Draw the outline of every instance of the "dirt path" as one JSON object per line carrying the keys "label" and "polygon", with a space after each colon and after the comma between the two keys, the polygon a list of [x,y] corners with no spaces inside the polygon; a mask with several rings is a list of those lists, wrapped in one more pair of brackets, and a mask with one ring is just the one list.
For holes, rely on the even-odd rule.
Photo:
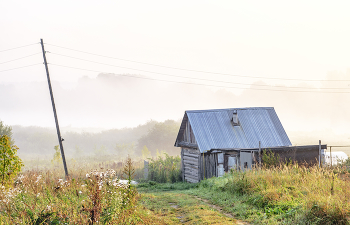
{"label": "dirt path", "polygon": [[[205,203],[210,207],[217,210],[218,211],[224,215],[231,218],[235,218],[232,214],[224,212],[222,208],[219,206],[211,204],[210,203],[208,200],[200,198],[201,197],[195,196],[193,196],[197,199]],[[235,219],[236,223],[236,224],[241,225],[249,225],[249,223],[245,222]]]}
{"label": "dirt path", "polygon": [[247,225],[248,223],[235,219],[233,215],[225,212],[218,206],[211,204],[207,200],[194,196],[182,193],[180,193],[173,191],[175,192],[165,192],[143,193],[141,202],[145,208],[147,208],[151,213],[159,218],[162,223],[169,224],[237,224],[241,225],[242,224]]}

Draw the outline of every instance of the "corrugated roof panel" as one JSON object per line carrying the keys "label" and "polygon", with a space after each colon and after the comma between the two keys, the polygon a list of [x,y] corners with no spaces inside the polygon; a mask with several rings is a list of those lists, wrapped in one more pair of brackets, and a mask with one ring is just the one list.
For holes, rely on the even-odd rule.
{"label": "corrugated roof panel", "polygon": [[[258,107],[256,108],[235,108],[229,109],[207,110],[187,111],[183,119],[188,119],[192,127],[200,151],[203,152],[213,149],[230,148],[258,148],[260,140],[263,147],[290,146],[291,143],[274,109],[270,107]],[[233,126],[231,122],[232,114],[236,110],[240,126]],[[181,133],[181,127],[179,133]]]}

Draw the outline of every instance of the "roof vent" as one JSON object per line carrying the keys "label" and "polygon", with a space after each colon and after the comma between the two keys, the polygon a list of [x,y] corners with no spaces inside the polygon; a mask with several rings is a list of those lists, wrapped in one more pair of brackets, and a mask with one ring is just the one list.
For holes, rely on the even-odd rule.
{"label": "roof vent", "polygon": [[233,113],[231,123],[232,121],[233,126],[239,126],[239,122],[238,117],[236,109]]}

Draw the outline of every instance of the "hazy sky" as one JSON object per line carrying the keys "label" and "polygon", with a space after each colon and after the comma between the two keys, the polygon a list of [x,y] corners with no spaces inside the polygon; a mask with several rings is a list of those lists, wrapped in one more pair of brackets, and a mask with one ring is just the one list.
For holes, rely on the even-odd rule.
{"label": "hazy sky", "polygon": [[[319,94],[328,91],[350,92],[350,82],[316,82],[282,79],[329,80],[335,79],[350,80],[350,25],[350,1],[289,1],[171,1],[22,1],[0,1],[0,104],[0,119],[9,125],[21,124],[53,127],[54,123],[41,52],[40,44],[8,51],[3,50],[40,42],[40,37],[44,39],[58,112],[61,126],[86,127],[103,127],[107,128],[133,126],[151,119],[160,120],[181,118],[185,109],[198,109],[261,106],[274,106],[286,130],[332,130],[339,133],[347,133],[350,94]],[[221,87],[211,87],[169,83],[123,76],[97,77],[101,72],[108,73],[141,76],[145,78],[198,83]],[[318,93],[266,91],[249,89],[279,89],[263,85],[280,85],[294,88],[287,90],[314,91]],[[205,73],[167,68],[171,67],[215,73]],[[96,54],[92,55],[66,49],[73,49]],[[34,64],[34,66],[14,70],[10,69]],[[344,88],[340,89],[315,89],[311,88]],[[206,81],[198,79],[216,80],[221,82]],[[25,56],[29,57],[9,62]],[[74,69],[65,67],[74,67],[85,70]],[[227,86],[236,88],[221,88]],[[166,66],[161,67],[148,64]],[[258,79],[250,77],[263,77]]]}

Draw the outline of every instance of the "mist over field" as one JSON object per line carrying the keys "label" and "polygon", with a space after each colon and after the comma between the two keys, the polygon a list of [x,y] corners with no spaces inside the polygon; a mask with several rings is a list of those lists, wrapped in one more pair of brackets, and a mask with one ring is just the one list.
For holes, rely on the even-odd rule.
{"label": "mist over field", "polygon": [[[77,157],[81,155],[113,154],[124,158],[128,153],[140,155],[143,144],[139,143],[142,138],[147,136],[157,123],[162,124],[167,124],[171,127],[165,141],[163,136],[155,137],[152,143],[148,146],[155,157],[156,150],[165,151],[172,155],[178,154],[177,149],[173,147],[180,123],[185,110],[220,108],[265,106],[274,107],[293,145],[299,145],[318,144],[319,139],[325,144],[332,145],[348,145],[350,138],[348,131],[350,123],[348,116],[350,112],[350,94],[344,94],[322,93],[322,88],[339,87],[349,89],[349,82],[334,82],[328,80],[350,80],[350,69],[346,73],[338,72],[328,72],[327,80],[313,85],[301,83],[294,86],[310,90],[315,93],[253,90],[262,87],[253,85],[265,83],[258,81],[237,95],[227,89],[215,88],[204,86],[163,82],[134,78],[116,74],[100,74],[95,78],[83,77],[68,87],[61,83],[53,81],[53,86],[60,125],[67,157]],[[0,104],[8,106],[2,109],[2,119],[4,123],[13,126],[14,140],[20,149],[19,154],[26,158],[51,157],[54,151],[53,147],[58,144],[53,115],[47,86],[46,82],[18,82],[7,84],[0,84],[0,95],[7,98],[0,98]],[[279,87],[275,90],[288,89]],[[348,149],[340,149],[349,153]]]}

